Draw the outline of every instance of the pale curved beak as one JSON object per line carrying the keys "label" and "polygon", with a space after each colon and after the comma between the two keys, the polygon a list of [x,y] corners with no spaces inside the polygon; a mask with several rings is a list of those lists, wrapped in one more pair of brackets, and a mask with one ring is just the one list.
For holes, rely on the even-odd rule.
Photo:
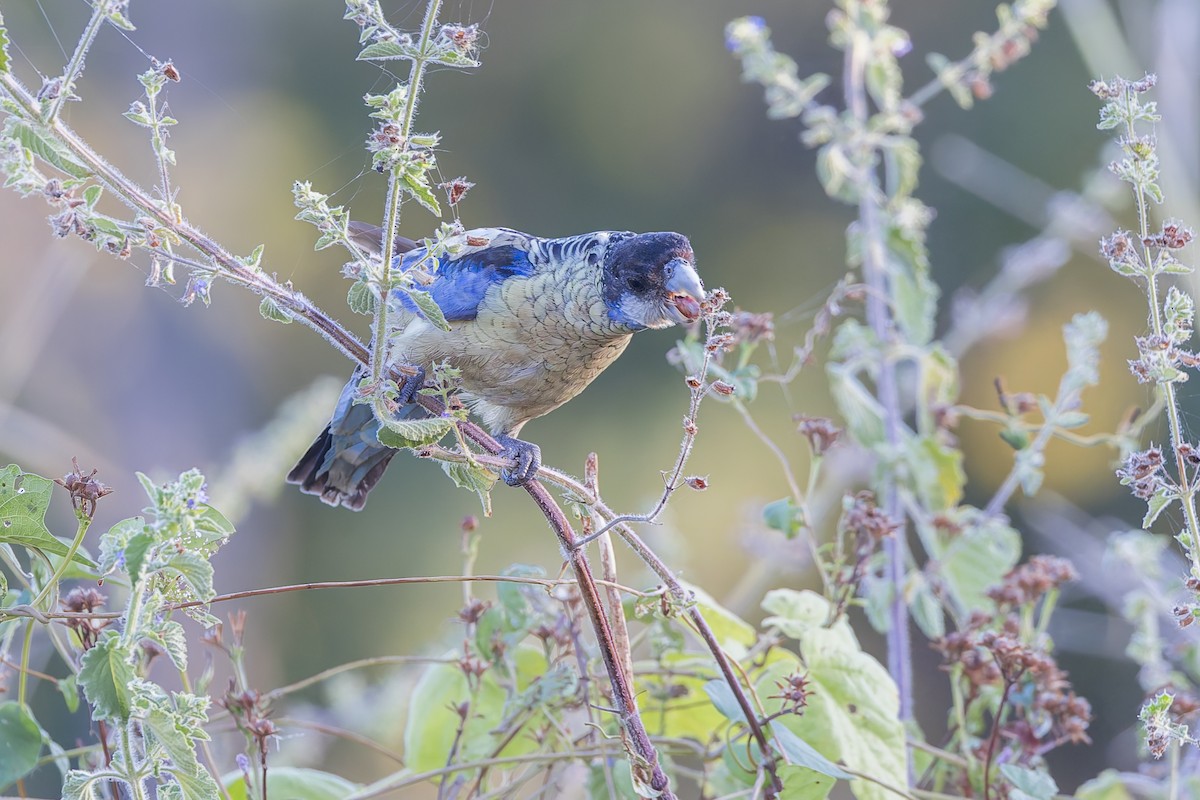
{"label": "pale curved beak", "polygon": [[683,319],[679,321],[693,322],[700,316],[701,310],[700,304],[704,300],[705,292],[702,282],[692,263],[682,258],[675,258],[664,267],[665,287],[669,301]]}

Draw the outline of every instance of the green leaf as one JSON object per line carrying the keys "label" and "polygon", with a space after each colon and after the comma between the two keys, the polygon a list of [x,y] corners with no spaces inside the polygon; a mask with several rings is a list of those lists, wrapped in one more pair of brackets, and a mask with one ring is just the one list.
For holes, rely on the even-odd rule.
{"label": "green leaf", "polygon": [[210,562],[198,553],[187,551],[172,553],[162,570],[166,572],[172,572],[182,579],[189,587],[196,598],[206,602],[215,596],[215,590],[213,584],[213,568]]}
{"label": "green leaf", "polygon": [[785,726],[776,721],[771,723],[771,733],[790,763],[835,779],[850,780],[854,777],[820,754],[809,744]]}
{"label": "green leaf", "polygon": [[80,703],[79,689],[76,675],[72,673],[63,678],[59,679],[57,683],[57,688],[63,697],[68,710],[72,714],[76,712]]}
{"label": "green leaf", "polygon": [[999,431],[998,436],[1015,451],[1020,451],[1025,449],[1030,444],[1030,438],[1027,432],[1014,428],[1006,428]]}
{"label": "green leaf", "polygon": [[783,790],[778,796],[779,800],[825,800],[837,781],[803,766],[782,765],[776,770],[783,784]]}
{"label": "green leaf", "polygon": [[187,670],[188,657],[186,635],[182,625],[172,620],[167,620],[155,629],[147,631],[147,636],[163,649],[177,670],[182,671]]}
{"label": "green leaf", "polygon": [[924,635],[930,639],[936,639],[945,635],[945,614],[941,603],[934,593],[929,583],[921,571],[912,571],[906,583],[904,593],[915,623]]}
{"label": "green leaf", "polygon": [[394,41],[377,41],[364,48],[355,59],[360,61],[373,60],[392,60],[410,57],[410,52]]}
{"label": "green leaf", "polygon": [[786,497],[763,506],[762,514],[763,520],[768,528],[779,531],[789,539],[794,538],[804,526],[805,522],[802,509],[795,505],[791,497]]}
{"label": "green leaf", "polygon": [[9,71],[9,58],[8,49],[9,40],[2,14],[0,14],[0,74],[7,74]]}
{"label": "green leaf", "polygon": [[[292,800],[342,800],[362,788],[360,784],[352,783],[336,775],[312,769],[273,766],[268,770],[267,783],[267,796]],[[249,800],[244,779],[240,771],[224,775],[222,780],[231,800]]]}
{"label": "green leaf", "polygon": [[97,796],[92,787],[96,780],[90,773],[75,769],[67,772],[64,778],[62,788],[62,800],[96,800]]}
{"label": "green leaf", "polygon": [[730,686],[723,680],[714,679],[707,682],[704,686],[704,690],[714,706],[726,719],[744,724],[746,720],[745,714]]}
{"label": "green leaf", "polygon": [[1011,800],[1052,800],[1058,792],[1058,786],[1051,776],[1047,772],[1032,769],[1012,764],[1001,764],[999,770],[1011,782],[1012,786],[1009,796]]}
{"label": "green leaf", "polygon": [[735,658],[757,642],[757,633],[754,627],[726,608],[700,587],[681,580],[680,585],[691,594],[696,606],[713,632],[719,644]]}
{"label": "green leaf", "polygon": [[142,525],[141,529],[130,538],[123,551],[125,571],[130,576],[130,586],[136,586],[141,579],[148,552],[154,544],[153,534]]}
{"label": "green leaf", "polygon": [[440,307],[428,292],[406,287],[400,287],[419,309],[424,317],[442,331],[449,331],[450,327]]}
{"label": "green leaf", "polygon": [[215,534],[227,538],[236,532],[234,524],[217,509],[207,504],[201,504],[202,514],[194,521],[197,529]]}
{"label": "green leaf", "polygon": [[37,129],[25,122],[10,118],[6,132],[22,146],[30,151],[33,155],[72,177],[81,179],[90,177],[92,173],[88,168],[74,158],[71,153],[48,133]]}
{"label": "green leaf", "polygon": [[497,479],[497,475],[481,465],[465,463],[442,462],[442,467],[444,471],[454,482],[457,487],[470,490],[476,493],[480,500],[484,516],[489,518],[492,512],[490,492]]}
{"label": "green leaf", "polygon": [[1165,509],[1178,499],[1170,490],[1164,487],[1160,487],[1147,501],[1147,511],[1143,517],[1142,526],[1143,529],[1148,529]]}
{"label": "green leaf", "polygon": [[284,324],[290,324],[293,320],[291,314],[277,303],[274,299],[269,296],[264,296],[259,309],[260,313],[265,319],[280,322]]}
{"label": "green leaf", "polygon": [[87,187],[83,192],[83,196],[86,206],[90,209],[94,209],[103,193],[103,186],[94,184]]}
{"label": "green leaf", "polygon": [[183,800],[213,800],[220,794],[216,783],[208,771],[198,763],[192,733],[187,724],[165,702],[153,706],[143,720],[143,726],[163,747],[173,765],[168,768],[179,784]]}
{"label": "green leaf", "polygon": [[[1126,785],[1123,774],[1114,769],[1106,769],[1096,777],[1086,782],[1077,789],[1074,796],[1078,800],[1135,800],[1135,796]],[[1140,781],[1142,777],[1134,775],[1133,778]]]}
{"label": "green leaf", "polygon": [[947,511],[957,506],[961,500],[966,479],[963,467],[963,452],[959,449],[945,446],[931,436],[911,439],[903,451],[908,461],[913,482],[913,488],[921,500],[923,506],[933,512]]}
{"label": "green leaf", "polygon": [[78,679],[86,697],[93,709],[93,719],[123,722],[129,715],[131,698],[130,685],[136,676],[127,652],[122,648],[116,631],[108,630],[103,633],[97,643],[82,656]]}
{"label": "green leaf", "polygon": [[[67,556],[70,547],[49,532],[43,521],[49,504],[53,484],[50,480],[32,473],[25,473],[14,463],[0,471],[0,543],[9,543],[40,550],[60,556]],[[95,566],[86,556],[77,552],[74,557],[75,561],[90,567]]]}
{"label": "green leaf", "polygon": [[399,420],[395,419],[385,420],[378,433],[378,438],[381,444],[398,449],[413,448],[436,443],[453,429],[454,423],[451,419],[440,417],[423,417],[425,418]]}
{"label": "green leaf", "polygon": [[[495,670],[486,671],[479,681],[478,689],[472,692],[462,671],[455,663],[434,665],[426,670],[413,689],[404,732],[404,750],[407,768],[417,773],[444,767],[456,739],[460,739],[456,756],[466,763],[477,758],[518,755],[534,751],[538,746],[531,737],[506,737],[500,729],[511,688],[502,688],[497,682]],[[516,651],[517,669],[516,692],[522,692],[529,688],[530,680],[547,672],[547,662],[540,648],[522,647]],[[454,709],[461,703],[470,699],[470,716],[463,724]],[[461,737],[456,735],[462,723]],[[534,725],[536,717],[526,725]]]}
{"label": "green leaf", "polygon": [[952,536],[935,557],[940,561],[940,573],[963,618],[973,611],[992,611],[993,604],[986,594],[987,589],[1001,582],[1004,576],[1016,565],[1021,553],[1021,536],[1009,526],[995,519],[984,519],[980,513],[977,518],[960,520],[961,532]]}
{"label": "green leaf", "polygon": [[13,701],[0,702],[0,788],[9,785],[26,775],[36,767],[43,744],[42,730],[26,705]]}
{"label": "green leaf", "polygon": [[353,283],[348,291],[347,300],[348,305],[353,313],[369,315],[374,314],[377,304],[377,297],[369,284],[363,280],[358,280]]}
{"label": "green leaf", "polygon": [[[811,591],[774,590],[765,597],[762,607],[771,615],[763,623],[798,641],[804,667],[785,659],[768,666],[755,684],[760,699],[779,693],[777,683],[805,667],[812,691],[804,715],[779,717],[771,726],[785,726],[828,760],[840,762],[855,772],[866,774],[893,786],[904,786],[908,777],[904,726],[900,723],[898,690],[883,665],[862,650],[845,616],[828,626],[831,609],[829,602]],[[858,800],[893,800],[894,795],[879,785],[858,779],[851,781],[851,788]],[[771,713],[782,703],[777,698],[765,709]]]}

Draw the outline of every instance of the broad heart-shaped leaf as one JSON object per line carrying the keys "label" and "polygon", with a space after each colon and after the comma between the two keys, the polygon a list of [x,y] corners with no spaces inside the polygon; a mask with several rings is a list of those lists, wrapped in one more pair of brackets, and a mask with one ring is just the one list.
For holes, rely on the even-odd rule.
{"label": "broad heart-shaped leaf", "polygon": [[439,417],[426,417],[416,419],[386,420],[377,435],[380,443],[392,448],[413,448],[435,443],[445,436],[453,427],[454,423],[451,419]]}
{"label": "broad heart-shaped leaf", "polygon": [[[291,767],[269,767],[267,779],[267,793],[269,797],[291,800],[342,800],[360,789],[361,785],[352,783],[339,776],[316,770]],[[221,777],[230,800],[250,800],[242,773],[236,772]]]}
{"label": "broad heart-shaped leaf", "polygon": [[638,676],[638,701],[649,735],[691,739],[706,744],[721,736],[727,725],[726,718],[714,704],[704,702],[708,680],[703,676],[715,673],[711,657],[677,652],[666,652],[660,658],[663,671]]}
{"label": "broad heart-shaped leaf", "polygon": [[31,771],[36,767],[43,744],[42,731],[26,705],[13,701],[0,702],[0,788],[11,784]]}
{"label": "broad heart-shaped leaf", "polygon": [[[52,534],[45,525],[44,519],[50,500],[53,482],[35,474],[23,472],[17,465],[11,464],[0,471],[0,543],[9,543],[40,550],[60,556],[67,556],[69,547]],[[73,560],[88,566],[95,566],[81,553],[76,553]]]}
{"label": "broad heart-shaped leaf", "polygon": [[[427,669],[413,690],[404,730],[404,750],[407,767],[415,773],[445,767],[460,721],[454,709],[464,701],[471,699],[471,715],[464,725],[456,756],[463,761],[501,756],[515,756],[533,751],[538,745],[529,737],[516,736],[501,749],[505,736],[495,731],[506,714],[505,701],[509,693],[498,684],[493,669],[483,673],[478,691],[472,694],[461,669],[455,664],[438,664]],[[534,678],[546,672],[547,664],[542,650],[522,646],[516,652],[518,671],[516,693],[525,692]],[[531,723],[536,723],[541,716],[535,714]]]}
{"label": "broad heart-shaped leaf", "polygon": [[93,710],[93,718],[123,722],[129,716],[131,699],[130,686],[135,677],[134,669],[128,659],[128,655],[122,647],[116,631],[109,630],[104,632],[96,644],[82,656],[78,679]]}
{"label": "broad heart-shaped leaf", "polygon": [[[763,623],[798,641],[812,689],[804,715],[780,717],[774,724],[784,726],[826,758],[896,787],[907,784],[907,768],[904,728],[899,719],[898,690],[884,667],[873,657],[863,652],[845,617],[826,628],[831,606],[825,599],[810,591],[775,590],[767,594],[762,606],[771,615]],[[782,659],[768,666],[755,684],[762,699],[778,692],[777,684],[798,670],[796,664]],[[891,800],[895,796],[879,785],[859,779],[851,782],[852,791],[859,800]],[[780,700],[765,701],[768,712],[775,711]]]}

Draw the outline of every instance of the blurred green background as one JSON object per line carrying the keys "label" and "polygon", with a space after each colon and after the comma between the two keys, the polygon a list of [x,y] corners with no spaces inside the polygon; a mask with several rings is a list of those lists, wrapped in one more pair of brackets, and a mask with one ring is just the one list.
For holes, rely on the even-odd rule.
{"label": "blurred green background", "polygon": [[[443,133],[442,175],[465,175],[477,184],[460,208],[466,227],[507,226],[551,237],[602,229],[677,230],[691,236],[708,286],[725,285],[739,307],[776,314],[782,364],[844,268],[844,231],[850,211],[827,200],[812,176],[813,156],[798,143],[799,123],[766,121],[759,88],[741,84],[739,66],[723,47],[723,24],[746,12],[765,16],[779,49],[796,57],[802,72],[841,73],[838,55],[825,44],[824,3],[612,0],[588,3],[450,1],[443,20],[481,24],[485,42],[478,71],[431,73],[417,128]],[[325,375],[324,402],[348,374],[349,364],[309,330],[263,321],[250,294],[218,284],[212,307],[178,305],[181,288],[147,289],[144,258],[126,264],[95,253],[83,242],[51,239],[42,202],[0,193],[0,235],[7,260],[0,274],[0,457],[42,474],[64,474],[73,455],[117,490],[101,503],[97,530],[142,509],[135,469],[161,479],[197,465],[221,488],[237,447],[274,418],[281,403]],[[172,176],[187,217],[237,253],[266,243],[264,265],[363,334],[367,322],[348,313],[338,252],[313,252],[314,230],[292,219],[291,181],[308,180],[367,222],[380,219],[383,184],[361,145],[370,127],[360,97],[391,85],[378,67],[355,62],[357,32],[338,3],[161,0],[131,5],[137,32],[102,31],[67,119],[132,177],[150,186],[156,179],[147,140],[120,115],[141,90],[134,78],[151,56],[174,60],[184,79],[167,90],[178,162]],[[944,96],[930,104],[918,134],[928,159],[919,195],[939,212],[930,234],[934,273],[948,300],[958,289],[983,286],[997,270],[1003,248],[1037,235],[1052,191],[1078,188],[1101,161],[1106,138],[1094,129],[1097,103],[1085,87],[1092,69],[1128,68],[1100,26],[1086,60],[1057,13],[1030,56],[996,78],[996,96],[965,113]],[[460,572],[460,519],[479,510],[471,494],[454,490],[435,465],[398,457],[363,514],[330,509],[282,484],[285,469],[321,428],[327,407],[291,411],[312,421],[274,458],[252,443],[244,463],[268,491],[247,506],[237,535],[217,557],[218,591],[300,582]],[[731,409],[708,403],[690,472],[709,476],[711,490],[677,495],[665,524],[645,534],[679,572],[751,617],[769,584],[811,585],[802,557],[763,531],[758,510],[787,490],[774,460]],[[578,473],[589,450],[598,452],[606,500],[620,510],[646,509],[675,454],[688,395],[679,374],[663,360],[675,333],[647,333],[579,399],[525,429],[550,464]],[[458,586],[291,593],[248,603],[251,677],[265,689],[363,655],[440,651],[460,600]],[[963,362],[964,401],[995,409],[992,378],[1003,374],[1010,389],[1053,393],[1064,364],[1059,328],[1076,312],[1098,308],[1112,323],[1101,387],[1085,397],[1097,430],[1111,430],[1124,410],[1148,398],[1123,367],[1145,322],[1139,292],[1091,257],[1095,234],[1081,225],[1082,245],[1055,277],[1035,290],[1024,328],[973,348]],[[1123,655],[1125,627],[1083,612],[1062,617],[1068,669],[1098,709],[1095,746],[1058,756],[1065,786],[1106,765],[1131,767],[1135,750],[1131,727],[1140,697]],[[1164,71],[1163,110],[1179,122],[1179,159],[1165,187],[1182,217],[1196,165],[1195,100],[1184,80],[1200,26],[1184,2],[1122,4],[1132,42],[1150,55],[1133,66]],[[15,68],[28,84],[60,71],[89,10],[82,2],[23,2],[0,2],[12,39]],[[966,54],[972,33],[996,25],[990,3],[918,0],[897,4],[893,20],[915,39],[905,65],[910,90],[929,80],[924,53]],[[516,561],[559,570],[559,548],[525,495],[498,487],[476,570],[491,574]],[[1047,488],[1093,515],[1139,513],[1112,478],[1110,453],[1055,445],[1049,450]],[[806,370],[787,396],[766,389],[754,415],[799,465],[805,456],[791,413],[832,414],[819,364]],[[984,502],[1011,465],[1011,453],[991,427],[967,421],[960,426],[974,501]],[[946,701],[941,679],[929,669],[921,674],[922,725],[939,730]],[[371,755],[338,748],[334,763],[364,779],[387,768]],[[419,238],[435,220],[413,204],[404,210],[403,233]],[[398,25],[416,27],[421,3],[385,3]],[[1017,178],[963,147],[964,138],[1025,173]],[[1107,3],[1075,1],[1073,19],[1103,20]],[[65,495],[53,511],[61,532],[70,529]],[[1044,536],[1030,546],[1054,552],[1074,547]],[[979,193],[990,190],[1024,218],[997,209]],[[642,580],[630,556],[625,578]]]}

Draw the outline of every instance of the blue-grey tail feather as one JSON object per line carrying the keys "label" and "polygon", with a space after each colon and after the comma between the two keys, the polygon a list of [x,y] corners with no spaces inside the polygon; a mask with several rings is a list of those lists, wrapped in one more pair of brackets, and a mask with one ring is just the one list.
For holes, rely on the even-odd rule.
{"label": "blue-grey tail feather", "polygon": [[[340,505],[355,511],[363,509],[369,493],[379,481],[396,451],[379,443],[377,436],[380,425],[370,406],[353,402],[361,378],[357,370],[342,392],[329,424],[287,476],[287,482],[300,485],[301,492],[318,496],[324,503],[335,506]],[[420,412],[420,407],[414,404],[402,408],[400,417]]]}

